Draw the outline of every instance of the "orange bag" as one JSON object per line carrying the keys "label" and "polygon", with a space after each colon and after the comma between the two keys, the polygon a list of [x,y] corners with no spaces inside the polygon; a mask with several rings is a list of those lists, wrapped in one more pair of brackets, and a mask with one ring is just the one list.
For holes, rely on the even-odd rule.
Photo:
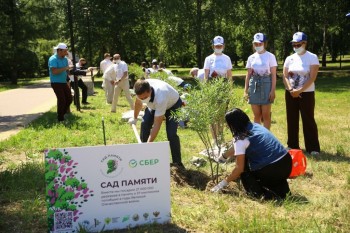
{"label": "orange bag", "polygon": [[298,149],[290,149],[289,152],[292,158],[292,168],[291,173],[289,176],[289,178],[294,178],[298,176],[306,174],[305,173],[307,164],[306,160],[306,156],[303,154],[302,150]]}

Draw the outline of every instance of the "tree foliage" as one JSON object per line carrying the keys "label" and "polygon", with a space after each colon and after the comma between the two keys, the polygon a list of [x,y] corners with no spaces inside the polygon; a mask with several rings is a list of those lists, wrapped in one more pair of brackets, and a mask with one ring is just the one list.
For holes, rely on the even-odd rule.
{"label": "tree foliage", "polygon": [[[225,1],[221,0],[115,0],[111,1],[93,0],[71,0],[75,47],[78,56],[87,58],[90,65],[97,66],[102,59],[105,52],[121,54],[123,60],[138,64],[142,61],[150,61],[155,58],[169,64],[174,64],[182,66],[195,66],[202,67],[204,58],[212,52],[211,44],[212,38],[217,35],[224,36],[226,44],[225,52],[236,65],[238,61],[245,61],[252,52],[252,36],[257,32],[263,32],[268,36],[269,42],[268,49],[282,60],[292,52],[290,42],[293,33],[297,31],[304,31],[309,37],[309,50],[319,55],[323,60],[323,66],[325,66],[325,56],[330,54],[334,62],[341,55],[349,51],[349,45],[346,41],[350,34],[350,19],[345,17],[350,9],[350,1],[344,0],[299,0],[295,1],[287,0],[258,0],[254,1],[240,0]],[[52,47],[59,42],[70,43],[66,0],[5,0],[0,2],[0,43],[1,47],[0,54],[2,58],[0,62],[0,80],[10,80],[15,84],[18,77],[29,77],[47,74],[47,59],[52,53]]]}

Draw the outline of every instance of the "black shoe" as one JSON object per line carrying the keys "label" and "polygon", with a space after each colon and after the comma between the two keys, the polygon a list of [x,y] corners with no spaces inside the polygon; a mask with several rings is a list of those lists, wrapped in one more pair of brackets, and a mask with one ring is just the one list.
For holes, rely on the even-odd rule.
{"label": "black shoe", "polygon": [[87,105],[91,103],[88,102],[82,102],[82,104]]}

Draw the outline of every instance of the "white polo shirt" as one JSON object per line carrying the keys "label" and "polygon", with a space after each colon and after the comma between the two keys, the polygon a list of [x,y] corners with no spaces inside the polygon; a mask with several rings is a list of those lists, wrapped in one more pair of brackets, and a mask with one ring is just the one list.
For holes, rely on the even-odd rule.
{"label": "white polo shirt", "polygon": [[155,116],[160,116],[165,115],[166,110],[170,109],[171,107],[175,105],[179,98],[179,94],[172,86],[165,82],[157,79],[147,79],[147,81],[153,89],[154,91],[154,97],[153,102],[151,102],[147,103],[147,107],[152,110],[155,110]]}

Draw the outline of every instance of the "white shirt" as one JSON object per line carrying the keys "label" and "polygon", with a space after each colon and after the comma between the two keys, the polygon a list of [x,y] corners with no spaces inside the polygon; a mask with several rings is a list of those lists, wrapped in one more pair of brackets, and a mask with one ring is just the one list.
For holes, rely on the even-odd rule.
{"label": "white shirt", "polygon": [[[301,88],[307,81],[310,77],[310,66],[313,65],[319,65],[319,61],[317,56],[314,54],[308,51],[306,51],[304,55],[299,55],[296,53],[287,57],[284,64],[284,67],[289,69],[288,70],[289,75],[288,79],[292,88],[297,89]],[[315,90],[315,84],[313,83],[303,92],[311,92]]]}
{"label": "white shirt", "polygon": [[174,76],[169,76],[168,79],[176,83],[177,85],[178,86],[184,82],[184,80],[178,77]]}
{"label": "white shirt", "polygon": [[114,64],[110,65],[104,73],[103,76],[104,79],[110,81],[114,80],[115,81],[120,80],[123,76],[125,74],[123,73],[128,71],[128,67],[126,63],[123,61],[122,61],[118,64]]}
{"label": "white shirt", "polygon": [[197,72],[197,77],[200,81],[204,81],[204,76],[205,74],[204,69],[199,69]]}
{"label": "white shirt", "polygon": [[113,65],[113,62],[109,59],[105,58],[107,59],[104,59],[104,60],[100,62],[100,69],[102,73],[103,74],[110,65]]}
{"label": "white shirt", "polygon": [[269,75],[271,74],[271,67],[277,67],[277,62],[275,57],[276,56],[271,53],[267,51],[263,52],[265,53],[260,54],[256,52],[248,57],[246,68],[250,68],[254,70],[254,73],[260,75],[260,76]]}
{"label": "white shirt", "polygon": [[170,109],[178,100],[179,98],[179,93],[170,85],[163,81],[155,79],[147,79],[147,81],[153,89],[154,91],[154,98],[153,102],[148,102],[146,106],[152,110],[155,110],[155,116],[160,116],[165,115],[166,110]]}
{"label": "white shirt", "polygon": [[158,68],[158,72],[164,72],[169,76],[173,76],[172,72],[170,70],[163,68],[159,69]]}
{"label": "white shirt", "polygon": [[232,69],[232,63],[230,57],[225,54],[216,55],[214,53],[206,57],[204,64],[204,70],[210,69],[209,70],[209,75],[210,77],[214,70],[219,76],[221,76],[226,77],[227,71]]}
{"label": "white shirt", "polygon": [[117,65],[116,68],[116,80],[120,80],[123,76],[125,72],[128,72],[128,66],[124,61],[120,61],[120,63],[119,64],[115,64]]}
{"label": "white shirt", "polygon": [[245,154],[247,147],[250,145],[250,141],[246,138],[242,140],[238,140],[233,143],[235,152],[234,156],[235,155],[240,155]]}

